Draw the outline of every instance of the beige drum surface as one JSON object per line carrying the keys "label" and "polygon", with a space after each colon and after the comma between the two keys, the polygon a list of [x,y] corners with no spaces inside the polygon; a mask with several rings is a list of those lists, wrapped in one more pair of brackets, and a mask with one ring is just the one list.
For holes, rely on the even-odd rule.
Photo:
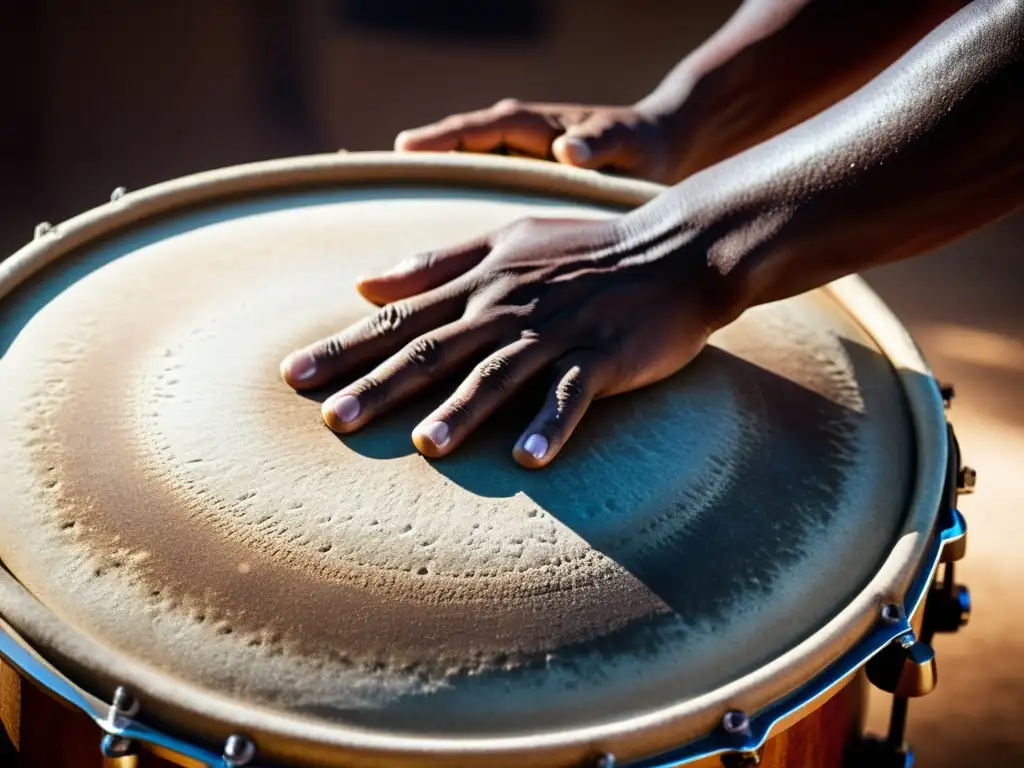
{"label": "beige drum surface", "polygon": [[825,290],[749,312],[682,373],[661,384],[594,405],[572,442],[548,470],[530,473],[513,464],[510,447],[536,408],[536,393],[528,393],[446,460],[428,461],[415,453],[408,434],[452,383],[352,436],[336,437],[321,424],[317,399],[296,394],[280,381],[276,365],[286,353],[372,311],[351,286],[358,275],[383,269],[414,251],[452,244],[524,216],[605,216],[607,209],[536,194],[494,192],[438,182],[435,186],[386,185],[282,192],[207,203],[144,222],[77,249],[0,301],[0,560],[35,596],[75,631],[168,679],[242,704],[324,725],[430,738],[511,737],[626,720],[714,691],[775,660],[834,619],[874,577],[903,524],[915,479],[914,431],[899,378],[871,339]]}

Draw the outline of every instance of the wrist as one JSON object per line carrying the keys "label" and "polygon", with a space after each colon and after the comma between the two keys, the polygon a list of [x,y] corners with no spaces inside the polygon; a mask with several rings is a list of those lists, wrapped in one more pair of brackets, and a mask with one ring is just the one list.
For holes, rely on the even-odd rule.
{"label": "wrist", "polygon": [[616,224],[616,238],[630,262],[654,266],[653,278],[678,285],[680,299],[692,305],[709,333],[728,325],[750,307],[761,302],[765,279],[771,274],[779,244],[776,239],[791,217],[790,209],[767,206],[704,206],[672,191],[620,218]]}

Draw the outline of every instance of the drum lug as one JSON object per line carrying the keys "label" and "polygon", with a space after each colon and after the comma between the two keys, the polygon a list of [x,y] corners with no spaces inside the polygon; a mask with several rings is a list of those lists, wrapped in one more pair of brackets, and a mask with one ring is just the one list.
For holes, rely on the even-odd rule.
{"label": "drum lug", "polygon": [[111,202],[116,202],[122,198],[128,191],[126,187],[122,186],[118,186],[111,192],[110,199]]}
{"label": "drum lug", "polygon": [[240,768],[249,764],[254,758],[256,754],[256,748],[253,742],[245,736],[237,734],[233,734],[226,739],[222,757],[224,766],[228,768]]}
{"label": "drum lug", "polygon": [[[727,736],[736,741],[745,741],[751,737],[751,724],[748,715],[741,710],[729,710],[722,718],[721,727]],[[763,745],[753,749],[741,748],[722,754],[720,758],[721,763],[724,768],[745,768],[760,764],[763,751]]]}
{"label": "drum lug", "polygon": [[968,623],[972,608],[970,593],[965,585],[954,584],[949,589],[946,585],[932,587],[926,601],[924,619],[924,633],[927,638],[936,633],[951,633],[956,632]]}
{"label": "drum lug", "polygon": [[34,239],[38,240],[56,231],[52,224],[46,220],[37,224],[34,230]]}
{"label": "drum lug", "polygon": [[616,764],[616,759],[614,753],[606,752],[599,756],[594,762],[594,768],[615,768]]}
{"label": "drum lug", "polygon": [[928,644],[919,641],[912,630],[901,635],[869,661],[866,666],[867,677],[875,686],[900,698],[908,698],[924,696],[934,690],[937,680],[937,671],[934,651]]}
{"label": "drum lug", "polygon": [[103,724],[105,733],[101,740],[100,750],[105,758],[117,758],[127,756],[136,753],[136,745],[132,740],[119,735],[124,728],[131,724],[131,718],[139,712],[139,702],[132,692],[124,686],[119,686],[115,691],[106,719]]}

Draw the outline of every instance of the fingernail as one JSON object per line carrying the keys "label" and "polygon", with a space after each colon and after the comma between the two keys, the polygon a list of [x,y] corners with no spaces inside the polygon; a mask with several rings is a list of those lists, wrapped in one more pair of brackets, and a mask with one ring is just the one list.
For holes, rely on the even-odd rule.
{"label": "fingernail", "polygon": [[527,438],[523,445],[524,450],[535,458],[539,460],[543,458],[547,452],[549,446],[548,441],[542,434],[533,434]]}
{"label": "fingernail", "polygon": [[592,158],[592,150],[585,140],[578,138],[570,138],[565,140],[565,148],[572,161],[576,163],[586,163]]}
{"label": "fingernail", "polygon": [[421,434],[430,440],[433,444],[439,448],[443,448],[448,442],[450,438],[450,430],[447,424],[443,422],[438,421],[428,423],[419,430]]}
{"label": "fingernail", "polygon": [[306,381],[313,377],[316,373],[316,364],[314,359],[310,353],[306,351],[298,351],[290,355],[282,362],[280,370],[283,378],[287,381]]}
{"label": "fingernail", "polygon": [[360,412],[360,404],[356,396],[348,395],[343,395],[333,400],[329,401],[325,405],[326,409],[330,410],[342,423],[347,423],[351,422],[357,418]]}

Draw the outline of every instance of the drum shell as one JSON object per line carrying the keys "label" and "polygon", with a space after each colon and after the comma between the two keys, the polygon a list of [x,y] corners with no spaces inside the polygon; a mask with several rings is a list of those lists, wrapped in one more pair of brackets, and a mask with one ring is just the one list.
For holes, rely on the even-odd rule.
{"label": "drum shell", "polygon": [[[7,664],[0,662],[0,718],[20,768],[195,768],[203,765],[182,755],[160,751],[160,756],[147,748],[138,749],[134,757],[104,760],[98,748],[102,732],[85,714],[58,701],[40,690]],[[765,744],[760,763],[762,768],[800,768],[811,765],[821,768],[848,768],[848,757],[861,738],[866,711],[867,683],[863,673],[859,673],[831,698],[784,730],[772,736]],[[713,756],[691,764],[696,768],[719,768],[722,764],[720,756]],[[6,757],[4,744],[0,743],[0,758]]]}
{"label": "drum shell", "polygon": [[[311,161],[305,164],[299,163],[281,175],[240,172],[228,179],[228,184],[217,183],[219,191],[201,189],[202,194],[216,194],[227,191],[233,194],[261,190],[269,179],[271,188],[277,184],[284,186],[318,183],[330,177],[317,162]],[[178,732],[195,728],[198,742],[214,743],[222,735],[223,721],[213,728],[199,707],[183,714],[182,709],[190,709],[191,702],[176,697],[165,697],[146,709],[158,720],[174,721]],[[172,183],[158,194],[143,195],[132,202],[131,218],[141,218],[172,207],[196,201],[196,188],[183,184]],[[781,692],[796,688],[833,656],[831,650],[820,649],[815,658],[804,658],[801,669],[776,670],[762,675],[761,683],[769,682]],[[921,542],[912,542],[907,539],[902,562],[889,569],[884,590],[872,585],[877,590],[858,606],[862,609],[866,603],[877,603],[891,594],[899,594],[917,571],[908,547],[921,548]],[[538,171],[536,176],[550,176],[550,192],[589,198],[605,181],[591,177],[564,176],[557,172]],[[307,757],[312,762],[330,762],[324,757],[331,752],[331,746],[323,743],[304,745],[290,737],[272,747],[280,759]],[[104,231],[102,216],[91,219],[87,213],[81,226],[61,227],[62,252]],[[376,165],[373,160],[365,160],[376,180],[406,181],[403,176],[410,168],[397,163]],[[650,185],[635,185],[607,194],[623,205],[642,201],[657,190]],[[870,628],[873,618],[862,612],[856,616],[851,613],[845,616],[844,633],[854,634]],[[105,679],[103,694],[108,695],[119,679],[115,676],[122,671],[102,662],[97,673]],[[509,166],[496,174],[506,185],[529,187],[529,182],[520,182],[516,177],[523,169]],[[452,174],[459,183],[474,183],[468,165]],[[525,765],[563,764],[544,762],[545,757],[538,753],[514,764]],[[359,174],[357,163],[345,169],[339,178],[356,178]],[[403,765],[403,755],[397,750],[388,755],[389,764]],[[921,518],[912,524],[917,536],[922,535],[927,527]],[[20,276],[16,274],[23,263],[15,263],[6,276],[16,282]],[[555,748],[549,756],[556,761],[564,758],[567,750]],[[425,165],[415,171],[428,181],[431,173]],[[715,720],[706,716],[700,727],[707,729]],[[472,765],[472,756],[462,756],[459,764]],[[373,757],[352,762],[361,765],[372,765]],[[669,731],[667,724],[663,724],[662,736]],[[679,739],[684,742],[691,737],[688,733]],[[344,765],[348,760],[340,757],[337,761]],[[510,757],[503,763],[513,764]],[[61,254],[55,251],[54,258]]]}

